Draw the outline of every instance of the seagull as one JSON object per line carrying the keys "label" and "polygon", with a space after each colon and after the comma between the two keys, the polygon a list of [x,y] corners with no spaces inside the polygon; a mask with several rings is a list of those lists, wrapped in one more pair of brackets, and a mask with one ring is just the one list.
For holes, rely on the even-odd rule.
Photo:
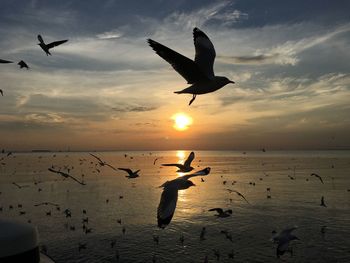
{"label": "seagull", "polygon": [[279,233],[277,235],[276,231],[272,231],[273,235],[272,240],[273,242],[278,244],[276,252],[277,258],[278,258],[285,253],[288,249],[288,248],[290,241],[295,240],[299,240],[299,238],[292,234],[291,235],[291,232],[298,228],[296,226],[294,227],[288,228],[283,230]]}
{"label": "seagull", "polygon": [[224,211],[222,208],[213,208],[208,210],[209,211],[215,211],[218,213],[216,214],[215,215],[215,216],[223,218],[228,217],[232,214],[232,210],[230,209]]}
{"label": "seagull", "polygon": [[83,182],[80,182],[79,180],[72,176],[66,173],[62,172],[58,170],[55,170],[51,168],[49,168],[47,169],[51,172],[56,173],[64,177],[65,178],[71,178],[75,181],[82,185],[87,185]]}
{"label": "seagull", "polygon": [[324,199],[324,195],[323,197],[322,195],[321,200],[320,206],[327,207],[327,204],[326,206]]}
{"label": "seagull", "polygon": [[4,64],[13,63],[13,61],[11,61],[0,59],[0,63]]}
{"label": "seagull", "polygon": [[20,69],[25,68],[26,68],[28,71],[29,67],[26,63],[26,61],[25,63],[22,59],[19,63],[18,61],[18,65],[20,66]]}
{"label": "seagull", "polygon": [[184,163],[185,164],[162,164],[162,166],[175,166],[180,169],[176,171],[179,172],[180,172],[184,173],[192,171],[195,168],[191,167],[191,163],[195,157],[195,156],[194,152],[191,152],[190,154]]}
{"label": "seagull", "polygon": [[189,175],[182,176],[170,181],[167,181],[159,187],[163,187],[163,191],[161,196],[159,205],[157,211],[158,227],[164,229],[171,221],[175,211],[178,197],[178,191],[187,189],[192,186],[196,186],[193,182],[189,180],[191,177],[200,176],[204,176],[209,174],[211,169],[212,168],[208,167],[204,169]]}
{"label": "seagull", "polygon": [[141,170],[136,170],[134,173],[131,169],[127,168],[118,168],[118,169],[126,172],[129,174],[126,176],[124,176],[130,179],[139,177],[138,172]]}
{"label": "seagull", "polygon": [[184,94],[182,93],[192,94],[193,96],[189,103],[190,106],[198,95],[213,92],[221,88],[230,83],[235,83],[226,77],[216,76],[214,75],[213,66],[216,54],[214,47],[207,35],[198,28],[193,28],[193,35],[195,50],[195,57],[194,61],[159,43],[151,39],[148,39],[148,43],[157,54],[165,60],[186,80],[188,84],[192,84],[191,86],[180,91],[174,92],[177,94]]}
{"label": "seagull", "polygon": [[104,161],[102,161],[102,159],[95,155],[90,153],[90,155],[97,159],[100,166],[107,166],[111,168],[116,171],[118,170],[111,165]]}
{"label": "seagull", "polygon": [[29,187],[29,185],[20,185],[15,182],[11,183],[16,186],[20,189],[22,188]]}
{"label": "seagull", "polygon": [[44,202],[36,204],[33,206],[37,206],[35,207],[45,205],[49,205],[57,207],[60,205],[58,204],[57,204],[50,202]]}
{"label": "seagull", "polygon": [[49,52],[49,48],[50,49],[54,47],[62,44],[68,41],[69,40],[65,40],[55,41],[48,44],[45,44],[43,39],[41,35],[38,35],[37,37],[40,43],[38,44],[43,50],[46,54],[47,56],[52,54]]}
{"label": "seagull", "polygon": [[318,178],[321,182],[323,185],[324,183],[322,177],[315,173],[311,173],[310,176],[314,176]]}
{"label": "seagull", "polygon": [[239,192],[235,190],[229,189],[226,190],[230,192],[230,193],[234,193],[233,192],[237,194],[237,195],[241,197],[249,204],[250,204],[246,198]]}

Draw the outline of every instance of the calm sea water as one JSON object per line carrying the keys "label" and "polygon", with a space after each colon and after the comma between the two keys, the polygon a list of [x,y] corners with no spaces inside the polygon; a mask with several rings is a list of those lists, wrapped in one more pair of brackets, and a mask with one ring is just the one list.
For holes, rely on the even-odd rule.
{"label": "calm sea water", "polygon": [[[127,179],[122,171],[117,172],[108,167],[95,166],[96,160],[87,153],[15,153],[4,159],[0,165],[0,217],[14,219],[25,222],[29,221],[38,228],[42,244],[48,248],[48,254],[58,262],[117,262],[117,254],[120,262],[203,262],[207,255],[209,262],[217,262],[214,250],[220,251],[220,262],[350,262],[350,151],[296,152],[261,152],[197,151],[193,166],[197,170],[208,166],[212,168],[210,175],[203,177],[204,182],[198,177],[192,179],[196,186],[180,192],[175,215],[169,226],[163,230],[157,227],[156,212],[162,190],[158,186],[179,176],[174,167],[160,167],[161,163],[180,162],[188,156],[189,151],[168,151],[164,152],[94,152],[105,161],[116,167],[127,167],[141,170],[139,179]],[[276,259],[276,246],[270,242],[271,230],[279,230],[295,225],[299,227],[294,233],[301,239],[291,243],[294,255],[286,254],[280,259]],[[52,166],[70,169],[70,174],[85,181],[85,187],[46,170]],[[220,207],[233,210],[232,216],[218,219],[208,208]],[[249,205],[238,196],[227,192],[227,188],[238,190],[248,199]],[[92,232],[87,234],[82,229],[82,219],[87,217]],[[42,202],[59,203],[61,211],[49,206],[33,206]],[[67,219],[62,211],[67,208],[71,209],[72,217]],[[200,240],[200,231],[206,226],[206,240]],[[316,173],[323,177],[324,184],[309,174]],[[327,207],[320,207],[320,196],[324,196]],[[220,231],[228,231],[232,236],[232,240],[227,239]],[[79,244],[86,244],[86,249],[78,250]],[[271,189],[271,198],[267,198],[267,188]],[[159,236],[159,245],[152,239]],[[17,188],[13,182],[25,187]],[[160,158],[154,166],[154,158]],[[183,235],[183,244],[179,239]],[[20,216],[20,211],[27,212]],[[110,246],[115,240],[115,247]],[[234,258],[228,256],[233,252]],[[51,211],[51,216],[46,215]]]}

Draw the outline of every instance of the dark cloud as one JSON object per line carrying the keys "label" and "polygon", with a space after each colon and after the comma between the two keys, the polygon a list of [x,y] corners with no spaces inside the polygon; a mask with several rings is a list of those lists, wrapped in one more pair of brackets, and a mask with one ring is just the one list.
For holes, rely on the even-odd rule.
{"label": "dark cloud", "polygon": [[217,59],[222,62],[226,63],[243,64],[261,64],[274,63],[274,59],[278,57],[280,55],[278,54],[269,55],[265,55],[261,54],[263,55],[249,56],[235,56],[237,57],[231,56],[217,56]]}
{"label": "dark cloud", "polygon": [[142,106],[124,105],[120,105],[118,106],[112,107],[112,110],[116,112],[146,112],[155,110],[158,108],[155,106]]}

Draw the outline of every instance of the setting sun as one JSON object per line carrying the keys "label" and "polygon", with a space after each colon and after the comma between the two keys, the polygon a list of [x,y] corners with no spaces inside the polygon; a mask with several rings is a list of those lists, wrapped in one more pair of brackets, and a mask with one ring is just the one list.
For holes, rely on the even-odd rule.
{"label": "setting sun", "polygon": [[175,120],[174,121],[174,126],[173,124],[174,129],[179,130],[177,131],[182,131],[187,130],[192,123],[193,122],[191,117],[183,113],[177,113],[173,115],[171,119]]}

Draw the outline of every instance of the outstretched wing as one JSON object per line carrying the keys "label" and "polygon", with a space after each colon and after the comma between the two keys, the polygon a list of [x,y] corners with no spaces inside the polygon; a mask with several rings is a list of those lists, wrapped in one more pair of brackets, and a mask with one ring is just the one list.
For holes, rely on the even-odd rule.
{"label": "outstretched wing", "polygon": [[105,165],[116,171],[117,171],[117,169],[111,165],[107,163]]}
{"label": "outstretched wing", "polygon": [[99,162],[104,163],[99,157],[91,153],[88,153],[99,161]]}
{"label": "outstretched wing", "polygon": [[184,166],[189,167],[190,167],[192,161],[194,160],[195,156],[194,152],[191,152],[187,159],[184,163]]}
{"label": "outstretched wing", "polygon": [[132,170],[128,168],[119,168],[117,169],[127,172],[129,175],[133,174]]}
{"label": "outstretched wing", "polygon": [[213,208],[208,210],[209,211],[215,211],[220,214],[224,213],[223,212],[223,209],[221,208]]}
{"label": "outstretched wing", "polygon": [[151,39],[147,39],[149,44],[156,53],[170,64],[189,84],[192,84],[199,81],[208,80],[204,73],[200,70],[199,66],[192,60],[163,45]]}
{"label": "outstretched wing", "polygon": [[165,187],[162,193],[159,205],[157,211],[157,215],[158,227],[163,228],[165,228],[171,221],[175,211],[177,202],[178,194],[178,190],[174,187]]}
{"label": "outstretched wing", "polygon": [[50,49],[54,47],[62,44],[68,41],[69,40],[62,40],[58,41],[55,41],[50,43],[46,45],[48,49]]}
{"label": "outstretched wing", "polygon": [[298,228],[296,227],[298,226],[292,226],[294,227],[287,228],[281,231],[279,235],[279,236],[283,236],[288,235],[293,231]]}
{"label": "outstretched wing", "polygon": [[43,37],[42,39],[41,35],[38,35],[37,37],[40,43],[44,44]]}
{"label": "outstretched wing", "polygon": [[5,63],[3,64],[8,63],[13,63],[13,61],[11,61],[0,59],[0,63]]}
{"label": "outstretched wing", "polygon": [[189,175],[185,175],[178,178],[180,178],[186,180],[187,180],[192,177],[199,176],[205,176],[209,174],[211,170],[211,168],[209,167],[206,168],[201,170]]}
{"label": "outstretched wing", "polygon": [[184,166],[181,164],[160,164],[163,166],[174,166],[180,169]]}
{"label": "outstretched wing", "polygon": [[195,48],[195,62],[199,67],[204,74],[210,79],[214,79],[214,74],[213,67],[216,54],[214,47],[207,35],[197,28],[194,28],[193,32],[193,36]]}
{"label": "outstretched wing", "polygon": [[227,189],[230,193],[234,192],[235,193],[239,196],[243,198],[248,204],[250,204],[247,199],[242,195],[244,194],[242,194],[236,190],[228,189]]}

